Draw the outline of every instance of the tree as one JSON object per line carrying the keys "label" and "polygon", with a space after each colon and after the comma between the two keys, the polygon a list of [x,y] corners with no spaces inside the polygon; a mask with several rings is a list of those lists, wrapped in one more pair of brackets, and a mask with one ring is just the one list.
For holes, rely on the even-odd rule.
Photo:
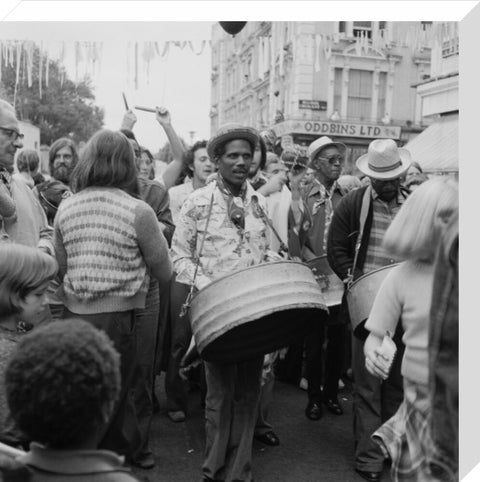
{"label": "tree", "polygon": [[[39,74],[40,50],[36,45],[33,50],[32,77],[32,85],[28,88],[27,75],[23,58],[26,53],[22,52],[21,66],[17,90],[15,95],[16,71],[16,66],[1,65],[2,73],[0,85],[0,96],[13,104],[15,98],[15,107],[19,120],[28,120],[40,129],[40,141],[44,144],[49,144],[61,137],[71,137],[75,142],[86,141],[95,132],[103,126],[104,111],[94,104],[95,98],[90,80],[86,79],[76,84],[68,78],[63,68],[58,61],[49,60],[48,86],[45,85],[45,63],[42,67],[42,92],[40,97]],[[43,62],[47,61],[44,56]]]}

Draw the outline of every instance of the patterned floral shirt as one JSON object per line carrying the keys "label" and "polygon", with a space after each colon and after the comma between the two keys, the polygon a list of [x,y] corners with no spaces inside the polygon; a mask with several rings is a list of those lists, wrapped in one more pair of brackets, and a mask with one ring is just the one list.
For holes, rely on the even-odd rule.
{"label": "patterned floral shirt", "polygon": [[[215,181],[195,191],[183,203],[172,242],[172,259],[178,282],[190,285],[194,277],[197,256],[204,241],[194,287],[201,289],[215,279],[241,269],[268,261],[282,259],[269,249],[267,238],[267,227],[252,202],[252,195],[257,196],[258,203],[264,211],[267,211],[265,198],[260,194],[256,193],[248,182],[245,198],[235,197],[233,202],[243,206],[245,214],[245,229],[237,228],[229,218],[226,200]],[[210,218],[207,226],[207,219],[213,195],[213,200]]]}

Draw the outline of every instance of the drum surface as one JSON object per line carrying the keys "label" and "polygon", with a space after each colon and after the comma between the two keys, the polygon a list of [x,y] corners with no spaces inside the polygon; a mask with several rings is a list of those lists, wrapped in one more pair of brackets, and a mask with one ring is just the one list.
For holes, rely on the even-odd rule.
{"label": "drum surface", "polygon": [[294,339],[305,335],[315,322],[319,322],[327,309],[323,296],[311,270],[302,263],[291,261],[279,261],[249,267],[217,279],[198,292],[193,298],[190,307],[192,330],[199,353],[204,360],[222,362],[236,362],[251,359],[289,345]]}
{"label": "drum surface", "polygon": [[341,304],[345,287],[343,282],[332,270],[327,260],[327,255],[314,258],[306,262],[306,263],[314,273],[315,278],[319,285],[327,306],[329,307],[339,305]]}
{"label": "drum surface", "polygon": [[348,309],[352,325],[353,331],[361,323],[368,318],[378,291],[383,281],[392,268],[398,265],[397,263],[374,270],[358,278],[349,288],[346,295],[348,305]]}

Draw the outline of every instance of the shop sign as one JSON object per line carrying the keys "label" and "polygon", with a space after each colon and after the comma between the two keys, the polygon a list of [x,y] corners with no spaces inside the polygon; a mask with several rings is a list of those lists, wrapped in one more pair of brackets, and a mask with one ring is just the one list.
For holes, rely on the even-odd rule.
{"label": "shop sign", "polygon": [[368,138],[384,138],[399,139],[401,134],[401,126],[391,126],[368,124],[359,124],[336,122],[288,120],[275,125],[274,129],[277,136],[281,136],[287,134],[310,134],[320,136],[338,136]]}
{"label": "shop sign", "polygon": [[299,109],[306,109],[320,111],[326,111],[327,107],[327,102],[325,101],[313,100],[300,99],[299,102]]}

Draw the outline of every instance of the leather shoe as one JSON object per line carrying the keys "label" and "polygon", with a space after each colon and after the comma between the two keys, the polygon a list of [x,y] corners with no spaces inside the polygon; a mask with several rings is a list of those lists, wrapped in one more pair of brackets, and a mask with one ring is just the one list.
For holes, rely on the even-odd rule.
{"label": "leather shoe", "polygon": [[151,469],[155,467],[155,461],[151,452],[148,452],[141,455],[130,463],[136,467],[146,470]]}
{"label": "leather shoe", "polygon": [[357,469],[354,470],[363,478],[369,482],[379,482],[381,478],[381,472],[374,472],[364,471]]}
{"label": "leather shoe", "polygon": [[343,410],[338,400],[339,399],[328,398],[324,398],[323,402],[326,406],[328,411],[336,415],[341,415],[343,414]]}
{"label": "leather shoe", "polygon": [[309,402],[306,408],[305,413],[306,417],[310,419],[315,421],[320,419],[322,416],[322,408],[320,403],[314,402]]}
{"label": "leather shoe", "polygon": [[270,446],[276,446],[280,445],[280,441],[277,435],[272,431],[270,431],[257,435],[253,437],[260,442]]}

